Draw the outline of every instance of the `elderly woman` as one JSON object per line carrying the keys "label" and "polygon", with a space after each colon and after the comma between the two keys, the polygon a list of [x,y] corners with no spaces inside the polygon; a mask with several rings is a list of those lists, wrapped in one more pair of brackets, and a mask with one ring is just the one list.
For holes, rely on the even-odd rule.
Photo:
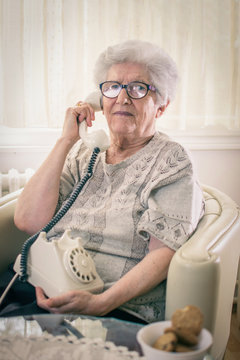
{"label": "elderly woman", "polygon": [[[141,320],[148,322],[164,319],[165,290],[168,268],[175,251],[191,236],[203,214],[204,209],[202,192],[196,178],[191,161],[183,147],[155,129],[155,125],[173,99],[177,80],[176,66],[170,57],[155,45],[140,41],[128,41],[108,48],[100,56],[96,63],[95,72],[95,81],[102,94],[102,110],[107,120],[110,134],[110,147],[99,155],[94,168],[94,175],[88,182],[70,209],[48,234],[49,239],[59,238],[67,228],[71,229],[74,236],[81,236],[84,248],[93,256],[97,271],[104,282],[104,291],[96,295],[83,290],[75,290],[48,299],[41,288],[36,288],[37,303],[39,307],[53,313],[74,313],[99,316],[114,314],[113,309],[119,309],[124,314],[130,314]],[[70,195],[74,187],[83,176],[92,153],[79,138],[78,125],[85,119],[89,127],[94,119],[94,108],[88,103],[80,102],[67,110],[62,134],[47,159],[26,186],[19,200],[15,215],[15,223],[21,229],[31,234],[42,228]]]}

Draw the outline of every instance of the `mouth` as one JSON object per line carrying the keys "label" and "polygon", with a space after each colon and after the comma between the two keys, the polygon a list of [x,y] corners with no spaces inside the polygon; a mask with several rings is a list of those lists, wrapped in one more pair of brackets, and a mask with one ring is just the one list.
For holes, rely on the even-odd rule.
{"label": "mouth", "polygon": [[113,113],[114,115],[123,116],[129,116],[127,117],[132,116],[133,116],[133,114],[129,112],[125,111],[117,111]]}

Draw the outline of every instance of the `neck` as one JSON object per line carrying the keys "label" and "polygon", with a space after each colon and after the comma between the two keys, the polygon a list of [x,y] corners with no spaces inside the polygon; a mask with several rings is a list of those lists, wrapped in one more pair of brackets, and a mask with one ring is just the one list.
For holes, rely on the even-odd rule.
{"label": "neck", "polygon": [[152,139],[153,135],[151,135],[146,137],[135,139],[132,141],[127,140],[129,139],[124,139],[112,138],[111,140],[111,144],[106,154],[106,162],[110,164],[115,164],[120,162],[133,155],[134,154],[146,145],[147,145],[150,140]]}

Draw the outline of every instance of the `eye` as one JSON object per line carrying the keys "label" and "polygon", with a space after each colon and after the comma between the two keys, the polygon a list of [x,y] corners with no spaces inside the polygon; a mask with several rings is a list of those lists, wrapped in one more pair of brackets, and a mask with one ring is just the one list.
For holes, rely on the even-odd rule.
{"label": "eye", "polygon": [[119,83],[114,81],[105,81],[107,82],[103,83],[101,90],[102,90],[103,95],[110,98],[114,98],[114,97],[118,96],[118,95],[120,91],[121,87]]}
{"label": "eye", "polygon": [[140,98],[146,95],[147,91],[147,89],[146,85],[140,82],[133,82],[128,85],[128,90],[132,97],[136,98]]}
{"label": "eye", "polygon": [[135,84],[133,88],[135,91],[144,91],[145,90],[145,86],[138,84],[137,85]]}
{"label": "eye", "polygon": [[119,88],[119,84],[115,83],[114,84],[110,84],[109,87],[110,90],[117,90]]}

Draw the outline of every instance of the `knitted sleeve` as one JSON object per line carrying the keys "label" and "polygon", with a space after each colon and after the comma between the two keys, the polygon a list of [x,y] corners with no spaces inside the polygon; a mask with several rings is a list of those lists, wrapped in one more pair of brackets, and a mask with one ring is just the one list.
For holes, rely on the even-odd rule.
{"label": "knitted sleeve", "polygon": [[[180,152],[172,151],[166,153],[156,166],[147,190],[144,196],[145,210],[138,224],[137,233],[149,241],[151,234],[172,249],[177,250],[189,238],[196,228],[199,221],[203,215],[204,211],[204,204],[202,191],[196,178],[191,161],[187,153],[181,146]],[[161,169],[164,169],[166,175],[161,174]],[[172,164],[167,167],[162,164]]]}

